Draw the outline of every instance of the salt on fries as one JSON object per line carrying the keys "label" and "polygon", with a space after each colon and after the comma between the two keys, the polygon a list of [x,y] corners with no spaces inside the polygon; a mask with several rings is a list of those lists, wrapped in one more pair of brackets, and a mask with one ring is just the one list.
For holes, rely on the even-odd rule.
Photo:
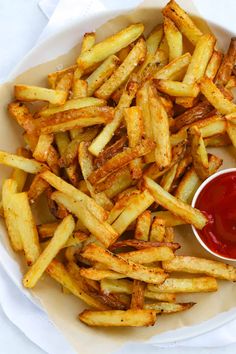
{"label": "salt on fries", "polygon": [[[204,214],[190,205],[194,193],[203,180],[217,171],[223,162],[220,158],[208,153],[207,148],[231,145],[236,146],[236,106],[232,101],[231,89],[236,87],[235,71],[236,41],[233,37],[226,55],[215,49],[216,38],[211,34],[203,34],[189,16],[175,1],[171,0],[163,9],[163,24],[158,24],[145,39],[143,23],[133,24],[99,43],[96,43],[96,33],[84,34],[81,51],[75,64],[48,75],[49,88],[17,84],[14,89],[16,101],[9,104],[8,109],[10,115],[24,130],[24,140],[29,149],[19,148],[16,154],[0,151],[0,163],[14,168],[11,177],[3,183],[0,210],[5,221],[11,245],[15,252],[22,252],[29,267],[23,279],[24,286],[33,289],[46,273],[63,287],[63,292],[72,294],[91,308],[83,311],[79,316],[80,321],[90,326],[153,326],[159,314],[169,314],[191,309],[193,302],[177,303],[176,294],[218,291],[217,279],[236,281],[236,269],[223,263],[191,256],[174,255],[181,245],[175,241],[175,226],[190,224],[201,230],[208,221]],[[33,203],[38,207],[38,199],[42,195],[46,197],[52,217],[49,223],[36,225],[31,209]],[[193,49],[187,53],[183,44],[185,36],[192,44]],[[174,277],[174,272],[183,273],[181,277]],[[41,101],[40,105],[29,102]],[[26,184],[26,179],[34,175]],[[193,275],[185,277],[185,272]]]}

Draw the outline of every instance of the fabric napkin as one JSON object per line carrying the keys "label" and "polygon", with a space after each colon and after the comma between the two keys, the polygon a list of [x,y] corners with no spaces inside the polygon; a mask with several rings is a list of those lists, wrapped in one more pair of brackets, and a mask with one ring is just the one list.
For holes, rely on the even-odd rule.
{"label": "fabric napkin", "polygon": [[[5,313],[9,319],[11,321],[24,332],[26,336],[47,353],[54,354],[73,354],[74,351],[55,327],[49,320],[45,312],[43,311],[20,291],[4,271],[0,267],[0,302]],[[120,13],[131,9],[142,1],[136,0],[123,1],[115,0],[111,1],[107,0],[41,0],[38,5],[50,19],[39,39],[38,43],[44,40],[49,36],[56,33],[73,21],[78,21],[87,17],[94,13],[98,14],[108,10],[116,10]],[[173,341],[159,347],[168,347],[168,353],[173,353],[171,349],[177,346],[188,348],[193,347],[215,347],[235,343],[236,320],[230,322],[226,325],[211,332],[191,339],[177,342]],[[236,25],[234,16],[235,10],[235,0],[227,0],[227,8],[223,2],[212,0],[196,0],[195,5],[204,18],[212,22],[215,22],[235,33],[236,33]],[[138,353],[154,353],[153,346],[156,344],[150,339],[149,344],[139,345],[132,343],[127,344],[116,353],[123,354],[129,353],[134,350]],[[159,352],[156,347],[155,353]]]}

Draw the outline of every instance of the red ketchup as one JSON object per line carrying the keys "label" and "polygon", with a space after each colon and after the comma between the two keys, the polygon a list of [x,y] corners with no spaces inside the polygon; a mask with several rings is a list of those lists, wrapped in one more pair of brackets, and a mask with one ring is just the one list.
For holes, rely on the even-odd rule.
{"label": "red ketchup", "polygon": [[225,257],[236,259],[236,172],[228,172],[217,177],[209,182],[203,189],[196,200],[195,207],[201,210],[208,217],[209,223],[201,230],[196,230],[204,243],[214,252]]}

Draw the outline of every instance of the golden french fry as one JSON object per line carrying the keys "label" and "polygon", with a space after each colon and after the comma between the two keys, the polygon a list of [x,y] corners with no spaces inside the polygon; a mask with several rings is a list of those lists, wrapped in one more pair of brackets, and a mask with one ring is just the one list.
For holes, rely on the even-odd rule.
{"label": "golden french fry", "polygon": [[200,88],[202,93],[207,99],[217,110],[218,111],[223,114],[229,114],[233,112],[236,112],[236,105],[232,102],[230,101],[226,98],[224,96],[214,83],[209,78],[205,77],[203,77],[200,81]]}
{"label": "golden french fry", "polygon": [[154,325],[156,319],[156,315],[155,311],[151,310],[133,309],[123,311],[119,310],[103,311],[97,311],[85,310],[79,315],[79,319],[84,323],[90,326],[113,327],[131,327],[150,326]]}
{"label": "golden french fry", "polygon": [[29,173],[35,174],[39,172],[45,167],[43,164],[36,161],[32,159],[25,158],[25,157],[12,154],[2,151],[0,151],[0,163],[11,167],[17,168]]}
{"label": "golden french fry", "polygon": [[108,99],[114,91],[124,83],[126,82],[129,76],[140,62],[144,60],[146,53],[146,47],[145,40],[142,38],[138,40],[138,41],[122,63],[115,71],[94,94],[97,98]]}
{"label": "golden french fry", "polygon": [[216,279],[212,277],[200,277],[198,278],[170,278],[166,279],[164,283],[159,285],[155,285],[149,284],[147,287],[147,289],[153,292],[168,293],[181,293],[204,292],[208,292],[217,291],[217,287],[218,288]]}
{"label": "golden french fry", "polygon": [[119,279],[126,278],[126,275],[122,274],[110,270],[98,269],[94,268],[90,267],[92,268],[82,268],[80,271],[81,276],[82,276],[89,279],[98,281],[104,279]]}
{"label": "golden french fry", "polygon": [[[214,48],[216,40],[214,36],[210,34],[202,35],[197,43],[194,51],[189,65],[186,73],[183,80],[183,84],[193,84],[199,81],[204,75],[209,61],[212,55]],[[184,98],[181,97],[176,99],[176,103],[185,107],[193,107],[193,99],[188,97]],[[198,88],[198,92],[200,91]]]}
{"label": "golden french fry", "polygon": [[72,216],[68,215],[59,225],[56,230],[52,238],[47,246],[44,250],[40,255],[36,261],[25,275],[23,279],[23,283],[25,287],[29,288],[33,288],[41,277],[44,272],[60,250],[67,241],[74,230],[75,224]]}
{"label": "golden french fry", "polygon": [[169,272],[183,272],[197,274],[205,274],[216,278],[234,281],[236,280],[236,270],[233,266],[223,263],[216,261],[195,257],[182,256],[176,256],[175,258],[169,261],[166,261],[162,263],[164,269]]}
{"label": "golden french fry", "polygon": [[151,194],[146,190],[145,191],[137,195],[132,198],[132,204],[128,204],[119,216],[113,223],[112,226],[118,233],[120,235],[124,232],[131,223],[150,206],[154,201],[154,200]]}
{"label": "golden french fry", "polygon": [[36,101],[38,100],[47,101],[55,105],[63,105],[65,102],[67,98],[68,93],[66,91],[49,89],[41,87],[25,85],[15,85],[14,89],[14,93],[17,100],[24,101]]}
{"label": "golden french fry", "polygon": [[164,207],[173,213],[173,214],[178,216],[185,220],[188,223],[193,224],[196,228],[201,229],[206,225],[207,221],[206,217],[197,209],[193,208],[187,204],[176,198],[167,192],[163,189],[156,183],[148,177],[144,177],[146,187],[152,195],[156,202]]}
{"label": "golden french fry", "polygon": [[186,53],[181,56],[180,57],[173,60],[168,64],[159,70],[155,73],[154,78],[158,79],[171,80],[178,80],[179,77],[183,75],[186,71],[191,59],[191,57],[190,53]]}
{"label": "golden french fry", "polygon": [[179,29],[189,40],[195,46],[202,35],[202,33],[197,27],[186,12],[173,0],[171,0],[164,8],[162,11],[163,15],[166,16],[172,20]]}
{"label": "golden french fry", "polygon": [[152,141],[145,139],[147,140],[144,140],[133,148],[128,148],[120,153],[119,153],[109,160],[103,165],[99,168],[93,172],[92,172],[88,178],[89,182],[93,184],[97,184],[102,181],[116,170],[118,170],[123,167],[130,163],[133,159],[140,157],[147,154],[155,148],[155,143]]}
{"label": "golden french fry", "polygon": [[216,81],[217,84],[226,85],[230,78],[233,68],[235,64],[236,56],[236,38],[232,36],[228,50],[225,56],[224,57],[220,67],[217,74]]}
{"label": "golden french fry", "polygon": [[63,265],[63,264],[56,260],[53,260],[50,264],[47,269],[47,273],[54,279],[64,287],[68,289],[71,293],[80,299],[93,308],[102,310],[106,310],[109,308],[103,304],[98,300],[85,292],[74,278],[71,276]]}
{"label": "golden french fry", "polygon": [[150,236],[150,241],[152,242],[157,241],[161,242],[164,240],[165,230],[165,221],[156,217],[153,220],[151,227]]}
{"label": "golden french fry", "polygon": [[164,31],[166,39],[168,44],[169,50],[169,61],[171,61],[181,56],[183,51],[183,41],[181,32],[179,31],[175,25],[172,20],[167,17],[164,17]]}
{"label": "golden french fry", "polygon": [[167,274],[162,272],[158,269],[145,267],[145,266],[123,259],[123,258],[113,254],[107,250],[105,250],[100,247],[94,244],[90,244],[82,251],[82,256],[92,261],[100,262],[106,266],[110,269],[120,273],[125,274],[129,277],[139,280],[145,281],[149,283],[158,284],[162,283],[167,277]]}
{"label": "golden french fry", "polygon": [[145,264],[164,260],[173,259],[174,255],[173,250],[165,246],[160,246],[162,247],[152,247],[144,249],[129,252],[123,253],[119,253],[119,256],[126,260],[131,261],[138,264]]}
{"label": "golden french fry", "polygon": [[187,310],[196,304],[194,302],[184,303],[174,303],[162,302],[158,302],[156,303],[149,303],[144,305],[145,310],[146,309],[150,309],[155,310],[158,315],[158,313],[163,314],[167,314],[179,312]]}
{"label": "golden french fry", "polygon": [[80,68],[85,69],[90,67],[93,65],[102,61],[111,55],[114,54],[134,41],[141,35],[144,29],[143,24],[133,24],[110,37],[107,38],[103,41],[95,45],[90,49],[80,54],[79,58],[77,59],[77,63]]}
{"label": "golden french fry", "polygon": [[135,239],[139,240],[148,241],[149,236],[149,232],[151,224],[151,213],[148,209],[138,216],[136,224],[135,233]]}
{"label": "golden french fry", "polygon": [[41,134],[39,137],[38,142],[34,151],[33,156],[35,159],[41,162],[43,162],[47,160],[47,156],[49,151],[49,149],[53,141],[53,135],[47,134]]}
{"label": "golden french fry", "polygon": [[116,220],[126,207],[132,203],[137,194],[139,194],[139,192],[138,191],[134,191],[128,195],[125,195],[119,199],[118,200],[110,212],[108,217],[107,220],[108,223],[111,224]]}
{"label": "golden french fry", "polygon": [[189,84],[182,82],[167,80],[157,80],[157,78],[154,82],[158,90],[162,92],[171,96],[177,97],[186,96],[191,97],[195,97],[199,94],[199,89],[197,84]]}
{"label": "golden french fry", "polygon": [[84,98],[88,96],[88,84],[86,80],[78,79],[79,80],[74,80],[73,91],[73,97],[74,99],[79,98]]}
{"label": "golden french fry", "polygon": [[151,214],[155,217],[164,221],[166,227],[171,227],[185,224],[186,223],[184,220],[168,211],[157,211],[159,212],[154,212]]}
{"label": "golden french fry", "polygon": [[[228,135],[229,134],[222,133],[224,134],[218,134],[214,136],[209,137],[204,139],[204,143],[206,147],[219,147],[231,145],[232,143]],[[226,129],[227,131],[227,128]]]}
{"label": "golden french fry", "polygon": [[60,78],[56,84],[55,90],[61,90],[66,92],[67,94],[68,95],[72,85],[73,75],[73,73],[71,72],[67,72]]}
{"label": "golden french fry", "polygon": [[35,175],[33,180],[32,183],[31,183],[27,193],[28,194],[28,198],[31,204],[35,202],[38,198],[48,187],[49,186],[47,182],[41,178],[41,174],[39,173]]}
{"label": "golden french fry", "polygon": [[55,89],[58,82],[65,74],[69,73],[73,74],[77,66],[76,65],[72,65],[72,66],[64,68],[64,69],[53,72],[48,74],[48,80],[49,86],[53,89]]}
{"label": "golden french fry", "polygon": [[[104,183],[101,183],[96,186],[96,190],[105,190],[105,192],[109,198],[112,198],[132,185],[133,181],[131,177],[130,172],[128,167],[124,167],[126,168],[121,169],[115,173],[114,173],[107,178]],[[100,189],[98,189],[98,187],[103,187]]]}
{"label": "golden french fry", "polygon": [[53,222],[51,223],[41,224],[37,226],[38,232],[41,239],[47,238],[52,236],[53,235],[55,231],[58,226],[58,224],[57,222]]}
{"label": "golden french fry", "polygon": [[207,77],[212,80],[214,80],[221,64],[223,57],[223,53],[219,51],[215,50],[214,50],[210,60],[207,66],[205,73],[206,77]]}
{"label": "golden french fry", "polygon": [[[141,143],[142,139],[143,127],[142,113],[140,108],[135,106],[132,107],[124,109],[124,118],[126,123],[127,133],[129,141],[129,147],[132,148]],[[137,158],[130,162],[130,165],[131,175],[133,179],[137,179],[141,178],[142,174],[142,163],[141,158]]]}
{"label": "golden french fry", "polygon": [[175,193],[175,197],[185,202],[190,203],[194,194],[201,183],[201,181],[199,177],[194,168],[192,168],[188,171],[187,171],[177,188]]}
{"label": "golden french fry", "polygon": [[163,176],[161,180],[160,184],[164,190],[170,192],[173,182],[174,182],[178,165],[178,163],[177,163],[171,167]]}
{"label": "golden french fry", "polygon": [[132,293],[131,298],[130,309],[143,309],[144,305],[144,295],[145,287],[146,287],[145,283],[139,280],[134,280],[133,282]]}
{"label": "golden french fry", "polygon": [[204,142],[201,133],[197,127],[193,126],[189,128],[188,133],[190,143],[191,147],[191,152],[193,160],[193,164],[194,168],[198,175],[202,180],[206,179],[209,175],[209,167],[208,156]]}
{"label": "golden french fry", "polygon": [[153,29],[149,35],[146,40],[147,52],[154,55],[155,54],[162,39],[163,35],[163,25],[161,24],[159,25],[158,25]]}

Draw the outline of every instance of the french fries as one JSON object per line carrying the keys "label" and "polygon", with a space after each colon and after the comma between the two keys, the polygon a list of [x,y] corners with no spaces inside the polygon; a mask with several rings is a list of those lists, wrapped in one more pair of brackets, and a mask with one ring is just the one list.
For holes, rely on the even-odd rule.
{"label": "french fries", "polygon": [[[202,231],[209,219],[204,212],[190,206],[197,188],[224,163],[222,158],[215,155],[219,149],[236,148],[236,106],[234,102],[236,41],[233,37],[226,53],[219,51],[214,35],[201,31],[189,16],[175,1],[171,0],[163,9],[163,23],[157,24],[146,37],[143,23],[132,24],[98,43],[95,32],[84,34],[76,64],[48,74],[48,87],[14,84],[15,101],[8,104],[8,113],[23,131],[23,145],[16,150],[16,154],[0,151],[0,163],[14,169],[11,175],[3,183],[0,205],[0,214],[4,219],[10,243],[14,251],[23,256],[29,268],[23,278],[25,288],[36,288],[46,273],[57,282],[63,293],[74,295],[89,307],[79,314],[80,321],[90,326],[112,327],[123,326],[137,327],[153,325],[158,314],[173,314],[190,309],[198,298],[196,294],[217,291],[217,278],[236,282],[236,268],[226,263],[195,257],[199,252],[188,245],[191,239],[179,243],[176,226],[189,224]],[[186,256],[174,255],[182,245]],[[184,302],[177,302],[178,294],[184,295]],[[213,155],[207,148],[216,148]]]}

